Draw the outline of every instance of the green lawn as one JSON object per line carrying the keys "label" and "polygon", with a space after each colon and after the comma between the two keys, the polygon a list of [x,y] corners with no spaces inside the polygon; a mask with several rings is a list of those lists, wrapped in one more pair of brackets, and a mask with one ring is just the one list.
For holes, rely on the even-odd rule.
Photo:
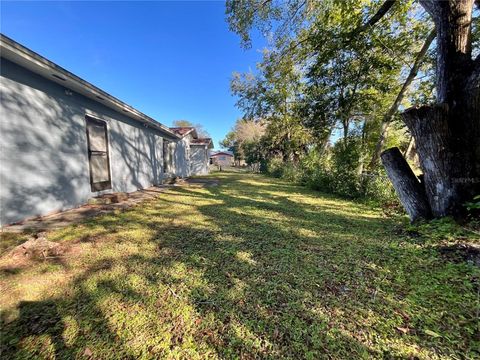
{"label": "green lawn", "polygon": [[478,268],[464,261],[454,262],[444,258],[437,249],[437,244],[401,231],[398,220],[384,218],[379,211],[357,203],[322,194],[258,175],[222,173],[211,176],[221,179],[219,187],[174,187],[157,199],[131,210],[92,219],[85,223],[49,233],[47,239],[64,243],[71,248],[65,257],[7,268],[8,260],[3,258],[0,301],[2,309],[1,358],[90,358],[161,358],[176,359],[221,358],[364,359],[377,358],[475,358],[479,356],[478,317]]}

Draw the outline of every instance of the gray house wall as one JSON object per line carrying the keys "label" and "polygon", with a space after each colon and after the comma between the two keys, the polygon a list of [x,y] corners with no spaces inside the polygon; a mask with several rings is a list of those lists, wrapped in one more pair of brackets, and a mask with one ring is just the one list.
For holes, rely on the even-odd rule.
{"label": "gray house wall", "polygon": [[209,155],[209,151],[205,145],[191,145],[191,175],[204,175],[208,174],[209,166],[208,168]]}
{"label": "gray house wall", "polygon": [[88,114],[107,121],[112,185],[112,191],[130,192],[162,182],[163,173],[162,144],[162,134],[154,129],[146,128],[134,120],[84,96],[70,91],[66,93],[65,88],[7,60],[1,58],[0,145],[0,199],[1,209],[0,224],[4,225],[31,217],[79,206],[98,193],[91,192],[87,147],[85,114]]}
{"label": "gray house wall", "polygon": [[169,142],[169,149],[171,161],[167,168],[167,172],[162,175],[166,178],[171,179],[175,177],[180,177],[182,178],[190,176],[189,168],[189,164],[190,160],[189,155],[190,150],[188,145],[189,141],[185,137],[181,139],[174,142]]}
{"label": "gray house wall", "polygon": [[191,135],[189,134],[181,139],[175,143],[175,175],[179,177],[186,177],[190,176],[190,145]]}

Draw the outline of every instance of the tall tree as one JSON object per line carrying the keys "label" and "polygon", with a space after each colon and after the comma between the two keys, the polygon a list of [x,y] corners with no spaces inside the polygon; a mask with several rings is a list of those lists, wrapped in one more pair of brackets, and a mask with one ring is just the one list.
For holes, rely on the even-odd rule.
{"label": "tall tree", "polygon": [[[398,64],[413,58],[412,47],[421,38],[426,38],[426,32],[409,30],[410,24],[418,24],[420,16],[412,1],[388,1],[380,2],[334,1],[324,2],[290,0],[285,3],[269,1],[251,0],[237,2],[227,1],[227,13],[231,29],[242,35],[242,42],[248,44],[248,31],[254,26],[265,32],[274,30],[274,46],[285,56],[293,52],[302,56],[303,64],[317,64],[316,68],[322,70],[312,76],[313,83],[321,85],[310,93],[325,95],[330,83],[334,100],[338,105],[332,115],[343,125],[344,135],[348,135],[351,98],[359,98],[359,105],[355,107],[354,118],[359,117],[357,111],[370,108],[363,103],[373,89],[379,90],[383,87],[375,84],[376,79],[386,79],[378,69],[388,69],[388,61],[381,57],[370,57],[370,53],[384,48],[384,54],[394,61],[393,68]],[[428,13],[435,24],[437,63],[435,76],[437,104],[411,108],[401,116],[414,138],[424,176],[424,194],[428,209],[421,208],[412,218],[462,214],[462,204],[480,191],[480,129],[479,98],[480,58],[472,59],[472,11],[475,0],[450,0],[446,1],[420,0],[420,4]],[[364,56],[371,64],[370,75],[360,79],[360,83],[355,85],[355,76],[344,77],[340,71],[347,61],[354,64]],[[401,199],[409,198],[408,190],[401,188],[403,181],[393,181]],[[385,156],[384,164],[389,171],[396,162],[388,163],[392,156]],[[401,87],[397,79],[389,88]],[[402,178],[402,171],[388,172]],[[401,152],[388,152],[395,156]],[[401,55],[402,48],[408,56]],[[395,107],[399,103],[392,98]],[[301,100],[311,98],[304,95]],[[345,68],[347,75],[350,68]]]}
{"label": "tall tree", "polygon": [[233,152],[236,161],[245,160],[253,148],[253,144],[259,143],[265,131],[264,125],[262,121],[257,121],[245,119],[238,119],[233,128],[220,143],[220,146]]}
{"label": "tall tree", "polygon": [[[464,203],[480,192],[480,55],[476,59],[472,59],[472,15],[474,0],[450,0],[446,1],[419,1],[434,20],[437,36],[437,55],[436,78],[437,104],[410,108],[403,113],[403,119],[414,137],[424,177],[425,195],[431,211],[426,211],[423,207],[416,209],[410,214],[413,219],[421,217],[429,218],[430,212],[435,218],[448,215],[461,216]],[[396,177],[407,179],[408,175],[396,168],[386,155],[383,160],[385,166],[391,170],[391,177],[398,193],[406,199],[419,195],[410,193],[408,189],[402,185],[406,182],[396,181]]]}

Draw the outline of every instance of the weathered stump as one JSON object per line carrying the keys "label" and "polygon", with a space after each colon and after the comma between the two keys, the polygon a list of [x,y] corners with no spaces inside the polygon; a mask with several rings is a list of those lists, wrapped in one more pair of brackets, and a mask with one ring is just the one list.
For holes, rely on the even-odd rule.
{"label": "weathered stump", "polygon": [[385,150],[381,155],[381,160],[392,183],[399,197],[401,202],[410,218],[411,222],[414,222],[421,219],[427,219],[431,218],[431,210],[426,195],[425,190],[418,178],[417,178],[397,147],[396,147]]}
{"label": "weathered stump", "polygon": [[461,171],[460,164],[463,159],[457,158],[457,160],[452,152],[451,139],[451,134],[449,130],[448,121],[449,110],[447,105],[443,104],[437,104],[430,106],[425,106],[407,109],[402,115],[404,121],[410,130],[415,139],[421,167],[425,176],[424,180],[426,193],[433,216],[438,217],[444,216],[452,213],[455,206],[458,202],[460,189],[459,184],[454,182],[453,178],[460,176]]}

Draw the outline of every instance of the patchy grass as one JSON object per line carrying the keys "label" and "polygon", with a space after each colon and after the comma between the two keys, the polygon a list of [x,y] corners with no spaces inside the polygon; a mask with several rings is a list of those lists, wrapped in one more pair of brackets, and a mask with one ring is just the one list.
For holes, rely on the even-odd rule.
{"label": "patchy grass", "polygon": [[10,250],[23,243],[28,240],[28,233],[23,233],[3,232],[4,231],[0,232],[0,255],[2,255],[6,253]]}
{"label": "patchy grass", "polygon": [[222,173],[214,175],[221,180],[220,186],[173,188],[157,199],[133,209],[92,219],[82,224],[49,233],[48,239],[72,246],[64,257],[15,267],[2,258],[1,296],[2,318],[1,350],[3,358],[188,358],[291,358],[296,359],[353,358],[474,358],[479,356],[478,320],[479,304],[478,268],[467,262],[447,262],[436,247],[438,242],[424,241],[422,235],[411,236],[408,232],[393,231],[400,223],[380,216],[380,212],[356,203],[339,199],[258,175]]}

